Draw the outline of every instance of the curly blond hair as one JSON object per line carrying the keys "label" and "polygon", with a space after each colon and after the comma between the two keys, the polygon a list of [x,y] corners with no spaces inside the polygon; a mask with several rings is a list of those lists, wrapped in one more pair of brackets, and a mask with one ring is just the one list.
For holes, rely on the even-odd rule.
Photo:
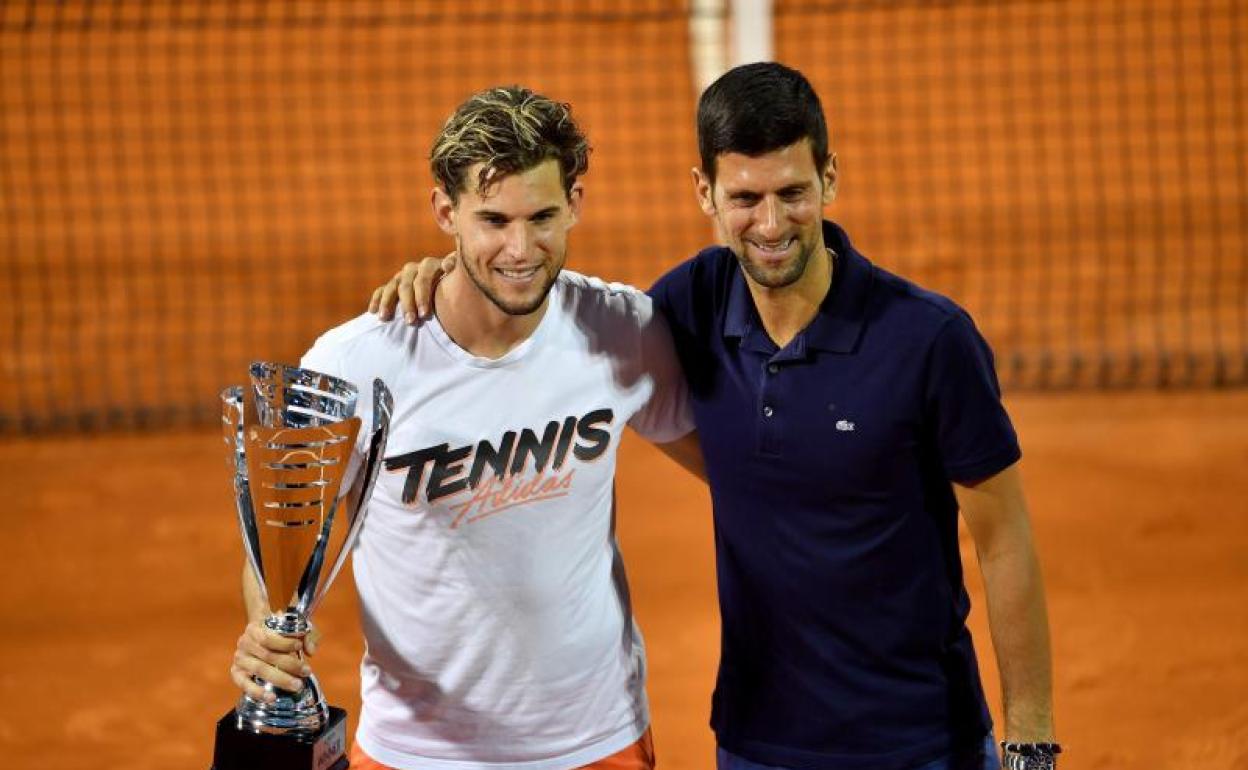
{"label": "curly blond hair", "polygon": [[570,192],[577,178],[587,171],[590,148],[587,140],[572,118],[570,105],[552,100],[523,87],[513,85],[487,89],[471,95],[450,117],[435,140],[430,157],[433,177],[454,202],[467,187],[467,171],[476,164],[483,164],[478,174],[477,189],[483,192],[506,176],[531,169],[550,159],[558,160],[565,194]]}

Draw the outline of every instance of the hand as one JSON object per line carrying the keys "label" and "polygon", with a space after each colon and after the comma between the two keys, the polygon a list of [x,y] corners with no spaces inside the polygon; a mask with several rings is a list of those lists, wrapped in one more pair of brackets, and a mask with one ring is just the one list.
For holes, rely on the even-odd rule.
{"label": "hand", "polygon": [[409,324],[414,324],[418,319],[427,317],[430,313],[437,281],[455,269],[457,254],[452,252],[442,258],[427,257],[419,262],[408,262],[385,284],[375,289],[370,299],[369,312],[378,314],[382,320],[392,320],[397,304]]}
{"label": "hand", "polygon": [[258,677],[276,687],[292,692],[297,692],[303,688],[303,681],[297,677],[309,675],[312,671],[300,653],[312,656],[319,640],[319,631],[313,629],[303,638],[282,636],[268,628],[261,620],[250,622],[238,640],[230,671],[232,681],[246,694],[257,701],[272,702],[277,698],[251,677]]}

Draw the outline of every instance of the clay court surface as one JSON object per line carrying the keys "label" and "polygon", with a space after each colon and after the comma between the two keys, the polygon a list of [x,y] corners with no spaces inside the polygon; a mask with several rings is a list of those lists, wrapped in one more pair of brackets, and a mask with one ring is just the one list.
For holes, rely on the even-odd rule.
{"label": "clay court surface", "polygon": [[[1248,665],[1248,531],[1245,472],[1248,467],[1248,392],[1204,392],[1010,397],[1008,401],[1023,438],[1025,479],[1047,581],[1054,636],[1058,729],[1069,750],[1062,767],[1167,770],[1248,768]],[[204,431],[102,438],[7,439],[0,448],[0,481],[9,499],[0,534],[6,551],[0,593],[0,764],[13,770],[208,768],[214,723],[235,700],[226,667],[242,623],[237,588],[241,549],[218,432]],[[712,767],[714,742],[706,723],[719,639],[708,497],[700,485],[633,436],[620,460],[621,537],[651,662],[650,691],[660,766],[677,770]],[[358,715],[357,664],[361,648],[350,576],[338,582],[318,618],[327,638],[314,664],[330,700]],[[998,721],[997,683],[978,584],[971,583],[975,604],[972,623]],[[962,556],[970,565],[975,558],[968,539]]]}

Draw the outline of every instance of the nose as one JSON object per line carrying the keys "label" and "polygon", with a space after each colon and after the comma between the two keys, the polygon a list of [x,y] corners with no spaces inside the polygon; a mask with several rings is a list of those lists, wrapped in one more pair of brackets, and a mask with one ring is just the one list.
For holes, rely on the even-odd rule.
{"label": "nose", "polygon": [[768,195],[764,197],[758,210],[758,218],[756,224],[759,234],[765,237],[778,236],[780,232],[781,204],[775,196]]}
{"label": "nose", "polygon": [[518,260],[524,259],[528,254],[533,242],[533,238],[527,222],[513,222],[506,241],[506,253],[508,257]]}

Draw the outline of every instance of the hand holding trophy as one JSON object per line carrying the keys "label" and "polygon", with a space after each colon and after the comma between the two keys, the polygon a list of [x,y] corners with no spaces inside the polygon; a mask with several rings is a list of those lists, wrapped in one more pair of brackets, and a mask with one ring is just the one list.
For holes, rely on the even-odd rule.
{"label": "hand holding trophy", "polygon": [[[322,373],[279,364],[257,363],[250,367],[252,399],[240,385],[222,392],[224,433],[234,477],[236,507],[246,555],[270,613],[264,626],[283,636],[302,639],[310,630],[309,619],[340,570],[359,533],[387,439],[393,400],[383,381],[374,379],[372,423],[366,458],[344,494],[340,494],[361,425],[356,409],[359,394],[354,384]],[[315,676],[307,674],[298,692],[287,691],[256,678],[256,683],[275,696],[271,701],[254,699],[244,693],[236,708],[218,721],[213,770],[339,770],[344,767],[346,712],[326,704]]]}

